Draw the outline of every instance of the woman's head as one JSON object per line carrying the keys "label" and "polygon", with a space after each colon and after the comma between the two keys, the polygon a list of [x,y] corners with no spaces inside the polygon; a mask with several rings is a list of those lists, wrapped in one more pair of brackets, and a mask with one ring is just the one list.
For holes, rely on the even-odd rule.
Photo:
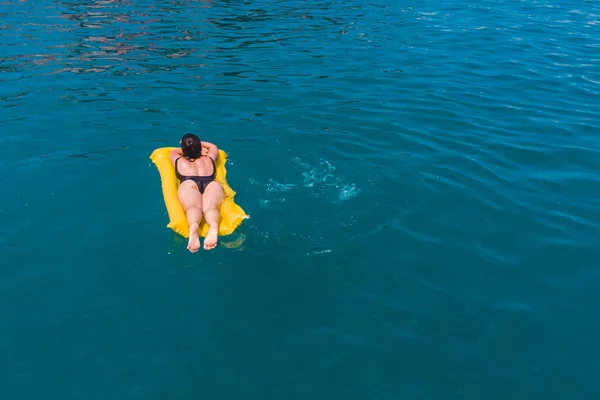
{"label": "woman's head", "polygon": [[202,148],[200,139],[196,135],[188,133],[183,136],[181,140],[181,147],[184,157],[191,159],[196,159],[200,157]]}

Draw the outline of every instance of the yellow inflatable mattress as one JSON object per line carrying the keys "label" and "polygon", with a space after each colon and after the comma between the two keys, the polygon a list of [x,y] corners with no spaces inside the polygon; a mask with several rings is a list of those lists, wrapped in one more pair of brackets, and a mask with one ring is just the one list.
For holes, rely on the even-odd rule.
{"label": "yellow inflatable mattress", "polygon": [[[178,188],[180,183],[175,174],[175,170],[173,165],[169,159],[169,154],[175,147],[165,147],[154,150],[150,158],[157,168],[160,175],[164,200],[170,221],[167,227],[183,237],[188,238],[189,234],[189,227],[185,212],[178,199]],[[244,219],[249,218],[241,207],[234,202],[235,193],[228,185],[226,179],[226,171],[225,164],[227,159],[227,155],[223,150],[219,150],[219,156],[216,163],[216,180],[222,184],[225,192],[225,198],[220,210],[220,215],[219,236],[230,235],[241,223]],[[210,229],[203,219],[198,229],[201,237],[205,237]]]}

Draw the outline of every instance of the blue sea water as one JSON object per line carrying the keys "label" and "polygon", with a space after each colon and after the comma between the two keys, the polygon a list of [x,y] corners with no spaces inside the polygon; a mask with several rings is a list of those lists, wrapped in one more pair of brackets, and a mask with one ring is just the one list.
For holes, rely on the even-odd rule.
{"label": "blue sea water", "polygon": [[[0,399],[60,399],[600,399],[600,215],[600,1],[275,0],[121,1],[112,0],[60,1],[3,0],[0,9]],[[156,147],[175,146],[184,132],[194,132],[228,152],[228,183],[237,193],[235,200],[251,216],[213,252],[187,253],[185,241],[166,228],[168,221],[157,171],[148,158]]]}

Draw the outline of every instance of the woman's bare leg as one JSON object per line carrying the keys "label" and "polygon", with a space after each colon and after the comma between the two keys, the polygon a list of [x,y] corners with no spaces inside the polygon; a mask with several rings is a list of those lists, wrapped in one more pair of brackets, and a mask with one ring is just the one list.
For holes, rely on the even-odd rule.
{"label": "woman's bare leg", "polygon": [[189,226],[189,239],[187,248],[190,252],[194,253],[198,251],[200,247],[200,243],[198,234],[199,224],[202,219],[202,197],[195,183],[191,181],[185,181],[180,184],[178,191],[178,197],[185,211]]}
{"label": "woman's bare leg", "polygon": [[220,183],[213,181],[206,188],[202,197],[202,201],[204,217],[209,226],[209,231],[204,241],[204,249],[209,250],[217,246],[219,228],[220,212],[220,207],[224,198],[224,190]]}

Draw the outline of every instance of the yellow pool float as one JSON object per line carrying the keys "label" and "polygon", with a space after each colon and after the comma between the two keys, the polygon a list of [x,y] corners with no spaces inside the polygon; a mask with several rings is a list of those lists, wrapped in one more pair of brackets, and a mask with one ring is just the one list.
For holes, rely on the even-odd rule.
{"label": "yellow pool float", "polygon": [[[165,147],[154,150],[150,158],[157,168],[160,175],[164,200],[166,206],[170,221],[167,227],[185,238],[189,238],[189,226],[185,212],[178,198],[178,189],[180,182],[176,176],[174,167],[169,158],[169,154],[175,147]],[[219,182],[223,186],[225,193],[225,197],[220,210],[219,236],[223,236],[231,234],[241,223],[245,219],[249,217],[240,206],[234,202],[235,193],[228,185],[226,179],[226,171],[225,164],[227,159],[227,155],[223,150],[219,150],[219,156],[216,162],[216,175],[215,180]],[[209,228],[205,220],[202,220],[198,230],[201,237],[205,237],[207,235]]]}

